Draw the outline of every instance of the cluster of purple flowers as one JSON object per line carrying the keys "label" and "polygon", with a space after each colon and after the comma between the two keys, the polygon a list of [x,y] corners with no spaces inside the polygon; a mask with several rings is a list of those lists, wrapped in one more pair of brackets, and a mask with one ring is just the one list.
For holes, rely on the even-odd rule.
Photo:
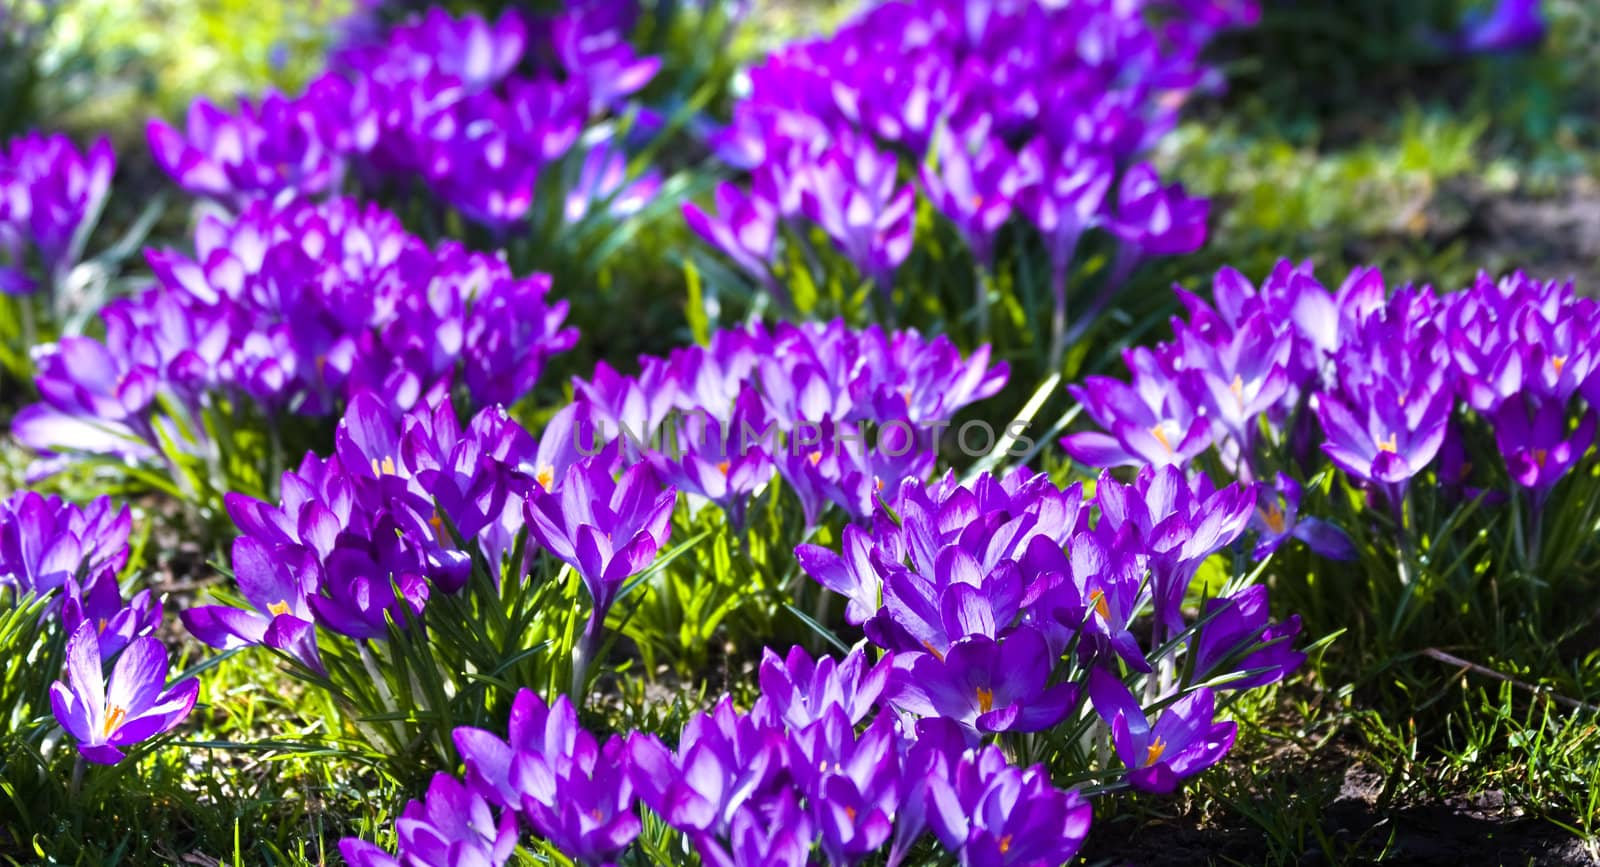
{"label": "cluster of purple flowers", "polygon": [[1540,9],[1540,0],[1498,0],[1491,9],[1472,9],[1457,31],[1445,40],[1447,46],[1462,53],[1506,53],[1524,50],[1537,46],[1543,39],[1548,28]]}
{"label": "cluster of purple flowers", "polygon": [[[913,717],[953,721],[973,740],[998,733],[1049,731],[1073,718],[1086,697],[1113,731],[1116,749],[1135,787],[1161,792],[1218,761],[1232,743],[1232,725],[1214,722],[1212,689],[1249,689],[1279,680],[1304,660],[1291,646],[1299,620],[1270,624],[1265,586],[1255,585],[1200,602],[1197,624],[1186,617],[1199,564],[1236,544],[1248,527],[1257,495],[1248,485],[1214,489],[1205,478],[1170,467],[1145,469],[1131,486],[1102,474],[1088,500],[1079,484],[1060,490],[1044,475],[981,476],[968,486],[949,477],[930,485],[908,480],[868,527],[845,527],[840,552],[809,544],[796,549],[802,566],[816,581],[847,599],[846,620],[864,627],[869,641],[895,654],[898,674],[887,691],[893,704]],[[1152,726],[1123,682],[1123,670],[1148,678],[1144,699],[1171,703]],[[1144,648],[1132,630],[1147,610],[1153,627]]]}
{"label": "cluster of purple flowers", "polygon": [[735,105],[733,122],[712,141],[724,160],[751,173],[749,186],[720,185],[714,215],[692,205],[684,208],[691,227],[767,287],[776,290],[779,227],[818,228],[861,273],[885,292],[912,249],[917,193],[903,178],[916,175],[927,200],[952,224],[982,270],[993,266],[998,235],[1018,212],[1042,237],[1050,262],[1059,318],[1065,315],[1065,280],[1080,238],[1090,229],[1104,229],[1122,241],[1108,288],[1113,288],[1145,257],[1193,251],[1204,240],[1208,204],[1163,181],[1140,156],[1172,126],[1187,93],[1216,82],[1197,54],[1219,29],[1254,21],[1254,3],[1177,2],[967,2],[879,3],[831,36],[787,45],[750,72],[750,94]]}
{"label": "cluster of purple flowers", "polygon": [[108,141],[101,139],[83,154],[64,136],[33,133],[11,140],[0,152],[0,295],[28,295],[61,285],[82,249],[81,233],[93,225],[105,199],[115,167],[115,156]]}
{"label": "cluster of purple flowers", "polygon": [[859,649],[840,662],[828,657],[815,661],[796,648],[783,660],[769,650],[761,666],[762,695],[749,713],[738,711],[727,697],[683,726],[675,751],[652,735],[637,732],[600,741],[580,725],[572,704],[563,696],[549,706],[525,689],[514,702],[507,740],[473,727],[455,730],[455,740],[466,764],[465,781],[440,773],[422,802],[413,802],[396,823],[400,852],[392,856],[369,843],[347,838],[340,849],[354,867],[507,863],[525,828],[582,865],[613,864],[643,831],[639,801],[684,837],[705,864],[750,867],[811,865],[814,848],[828,864],[852,865],[884,852],[888,865],[903,864],[920,840],[933,835],[964,865],[1055,864],[1071,860],[1088,832],[1092,809],[1080,793],[1055,788],[1045,767],[1015,768],[997,746],[971,746],[953,724],[909,724],[880,701],[896,670],[890,658],[872,664]]}
{"label": "cluster of purple flowers", "polygon": [[533,388],[547,358],[574,346],[577,330],[562,327],[568,305],[546,300],[550,280],[542,274],[517,279],[503,261],[446,242],[431,250],[385,211],[342,198],[321,204],[297,203],[279,209],[257,202],[233,218],[204,217],[196,230],[194,255],[157,250],[147,252],[159,285],[104,308],[105,338],[68,337],[39,354],[37,379],[41,402],[19,412],[12,429],[19,441],[41,451],[66,450],[148,461],[173,444],[203,456],[207,449],[202,413],[221,405],[258,408],[268,415],[329,415],[362,390],[381,391],[400,410],[460,381],[474,404],[513,403]]}
{"label": "cluster of purple flowers", "polygon": [[615,481],[608,466],[582,454],[568,424],[574,411],[564,411],[537,442],[499,406],[482,410],[463,428],[447,399],[400,413],[391,402],[366,391],[355,398],[336,432],[336,451],[325,459],[309,453],[298,469],[282,476],[282,501],[275,505],[234,493],[224,499],[240,533],[233,546],[233,574],[248,609],[226,605],[196,606],[181,612],[186,627],[200,640],[218,649],[265,644],[314,671],[323,671],[315,628],[359,641],[387,638],[390,621],[402,625],[423,616],[431,593],[460,593],[467,585],[476,561],[486,562],[497,579],[523,581],[527,564],[509,562],[524,528],[541,547],[575,568],[592,597],[591,626],[586,638],[593,643],[623,583],[650,563],[665,540],[675,495],[641,465]]}
{"label": "cluster of purple flowers", "polygon": [[751,496],[778,475],[800,500],[807,526],[816,527],[825,509],[836,504],[854,519],[870,516],[877,494],[906,477],[925,478],[933,469],[939,436],[959,410],[998,392],[1008,376],[1005,362],[991,364],[987,346],[964,358],[948,337],[926,338],[911,330],[887,333],[875,326],[859,331],[839,322],[749,326],[715,333],[707,345],[676,350],[665,358],[642,357],[638,376],[622,376],[602,361],[591,380],[576,382],[575,412],[619,466],[643,461],[678,489],[723,508],[737,526]]}
{"label": "cluster of purple flowers", "polygon": [[328,195],[351,170],[371,185],[409,186],[418,182],[473,221],[503,232],[528,218],[541,171],[576,147],[584,148],[584,166],[562,212],[567,221],[580,220],[593,201],[628,210],[652,194],[660,180],[653,174],[629,180],[621,151],[610,143],[580,144],[586,126],[650,82],[660,61],[636,56],[627,37],[638,11],[630,0],[589,0],[548,18],[526,18],[509,9],[494,23],[472,14],[457,18],[438,8],[390,31],[383,40],[349,46],[297,99],[269,93],[258,102],[243,101],[233,115],[201,99],[192,106],[184,134],[157,120],[148,129],[156,159],[188,191],[238,210],[255,201],[277,202]]}
{"label": "cluster of purple flowers", "polygon": [[127,748],[175,728],[188,714],[198,695],[198,681],[190,679],[167,689],[168,655],[155,633],[162,621],[162,603],[146,588],[129,600],[123,599],[117,573],[127,564],[130,515],[126,507],[115,509],[105,496],[81,507],[32,492],[22,492],[0,503],[0,596],[14,604],[23,599],[46,600],[41,615],[66,634],[66,681],[53,684],[49,695],[55,718],[78,742],[80,754],[91,763],[114,764],[122,759]]}
{"label": "cluster of purple flowers", "polygon": [[[1214,284],[1215,307],[1180,289],[1190,320],[1174,322],[1174,340],[1125,354],[1133,381],[1093,378],[1070,390],[1104,431],[1069,434],[1061,444],[1075,459],[1094,466],[1140,465],[1187,466],[1212,449],[1226,469],[1243,479],[1278,479],[1264,488],[1263,519],[1279,535],[1295,531],[1299,489],[1286,471],[1315,472],[1316,443],[1328,461],[1399,513],[1409,487],[1431,467],[1439,484],[1494,488],[1493,466],[1469,466],[1464,433],[1475,424],[1491,429],[1505,476],[1538,507],[1595,443],[1599,375],[1600,304],[1577,295],[1570,283],[1541,282],[1518,273],[1497,281],[1484,274],[1466,290],[1440,295],[1427,288],[1405,287],[1390,293],[1377,270],[1359,268],[1333,293],[1316,281],[1309,266],[1283,262],[1258,289],[1232,269],[1219,273]],[[1321,528],[1300,536],[1347,548]]]}

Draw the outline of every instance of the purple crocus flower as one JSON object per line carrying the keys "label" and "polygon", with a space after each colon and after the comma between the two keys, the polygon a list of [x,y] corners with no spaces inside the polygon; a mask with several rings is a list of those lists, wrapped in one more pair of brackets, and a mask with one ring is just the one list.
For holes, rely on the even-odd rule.
{"label": "purple crocus flower", "polygon": [[1025,770],[1010,765],[997,747],[988,746],[962,757],[948,781],[937,776],[930,778],[928,819],[943,844],[957,854],[963,867],[1000,867],[1004,865],[1062,864],[1073,860],[1087,835],[1094,810],[1077,791],[1062,792],[1052,785],[1049,772],[1041,765]]}
{"label": "purple crocus flower", "polygon": [[845,256],[885,294],[892,285],[893,273],[911,252],[914,231],[915,191],[910,187],[897,187],[897,160],[863,141],[853,140],[841,143],[820,158],[812,168],[804,199],[804,211],[838,246]]}
{"label": "purple crocus flower", "polygon": [[[1105,651],[1113,652],[1134,670],[1147,673],[1152,669],[1131,629],[1135,617],[1147,597],[1142,579],[1148,556],[1132,550],[1138,544],[1131,533],[1105,534],[1085,532],[1070,541],[1070,558],[1060,544],[1040,535],[1031,540],[1023,559],[1025,572],[1039,576],[1029,585],[1026,599],[1029,621],[1043,631],[1053,648],[1063,648],[1074,635],[1081,636],[1080,654],[1086,656]],[[1102,535],[1111,535],[1111,542],[1102,541]]]}
{"label": "purple crocus flower", "polygon": [[341,59],[347,64],[391,80],[420,79],[431,73],[438,73],[458,81],[471,92],[480,92],[493,86],[509,75],[524,55],[528,44],[527,26],[520,15],[510,11],[491,23],[474,13],[456,18],[443,8],[434,7],[423,17],[413,19],[391,30],[384,45],[358,47]]}
{"label": "purple crocus flower", "polygon": [[710,213],[691,201],[683,205],[684,220],[693,231],[753,277],[766,283],[772,282],[770,267],[776,238],[778,213],[774,207],[759,195],[748,195],[730,183],[720,182],[714,192],[715,211]]}
{"label": "purple crocus flower", "polygon": [[541,487],[531,490],[523,511],[531,537],[554,556],[575,569],[589,593],[592,605],[582,638],[573,653],[573,691],[581,693],[587,689],[586,675],[597,651],[606,616],[627,579],[644,571],[665,544],[676,499],[676,490],[661,485],[647,463],[635,464],[614,481],[607,463],[591,456],[569,466],[554,493]]}
{"label": "purple crocus flower", "polygon": [[390,856],[372,844],[351,837],[340,842],[341,855],[355,867],[503,867],[514,852],[518,837],[515,812],[506,811],[499,815],[483,797],[448,774],[440,773],[434,776],[424,800],[410,802],[395,823],[399,843],[397,855]]}
{"label": "purple crocus flower", "polygon": [[1584,411],[1575,425],[1569,425],[1564,405],[1551,400],[1530,397],[1506,400],[1492,416],[1496,441],[1512,479],[1541,498],[1583,458],[1595,441],[1597,415],[1594,409]]}
{"label": "purple crocus flower", "polygon": [[1141,469],[1134,486],[1123,486],[1104,474],[1096,486],[1096,499],[1103,515],[1097,530],[1109,534],[1125,529],[1136,534],[1150,557],[1152,599],[1157,625],[1156,642],[1183,629],[1181,606],[1190,584],[1202,561],[1232,544],[1245,532],[1257,498],[1252,486],[1231,485],[1216,491],[1203,473],[1192,478],[1174,466]]}
{"label": "purple crocus flower", "polygon": [[122,600],[121,590],[115,573],[107,568],[81,585],[75,580],[68,580],[65,601],[62,608],[62,622],[69,634],[75,632],[79,625],[86,622],[92,624],[99,639],[102,661],[109,662],[135,638],[152,634],[161,626],[163,609],[161,600],[154,598],[149,588],[142,590],[126,603]]}
{"label": "purple crocus flower", "polygon": [[1534,47],[1543,40],[1546,28],[1545,22],[1540,12],[1540,0],[1500,0],[1486,13],[1480,9],[1472,10],[1460,29],[1450,41],[1456,50],[1465,54],[1488,53],[1510,53]]}
{"label": "purple crocus flower", "polygon": [[750,496],[773,477],[774,465],[766,450],[757,445],[741,441],[749,431],[763,431],[769,426],[760,396],[751,388],[739,395],[731,418],[725,423],[700,410],[687,414],[663,433],[669,440],[664,451],[652,451],[646,457],[660,477],[684,492],[708,500],[723,509],[736,530],[743,527],[744,512]]}
{"label": "purple crocus flower", "polygon": [[590,457],[570,466],[553,492],[541,488],[532,491],[525,513],[531,534],[545,549],[577,571],[589,592],[594,608],[593,619],[603,620],[623,583],[649,565],[666,541],[677,492],[662,486],[648,466],[636,464],[615,481],[609,470]]}
{"label": "purple crocus flower", "polygon": [[550,36],[555,52],[568,73],[583,80],[595,110],[616,105],[648,84],[660,68],[661,58],[636,56],[628,36],[637,12],[636,4],[617,2],[575,3],[550,23]]}
{"label": "purple crocus flower", "polygon": [[839,662],[829,655],[815,660],[801,647],[796,644],[782,660],[770,649],[765,650],[759,673],[761,694],[751,711],[752,718],[762,725],[787,728],[794,732],[803,729],[820,719],[829,707],[838,707],[852,726],[858,724],[872,712],[890,679],[893,662],[892,654],[874,663],[868,661],[865,651],[858,647]]}
{"label": "purple crocus flower", "polygon": [[882,580],[871,560],[872,540],[870,535],[857,526],[849,525],[844,528],[842,543],[843,556],[829,549],[811,544],[802,544],[795,549],[795,555],[803,570],[826,588],[847,598],[846,620],[853,625],[860,625],[877,613],[882,604]]}
{"label": "purple crocus flower", "polygon": [[890,839],[901,795],[900,735],[895,717],[882,713],[858,735],[842,707],[833,704],[814,723],[790,734],[793,754],[792,771],[800,788],[807,794],[813,817],[820,830],[821,848],[832,864],[854,864],[876,851]]}
{"label": "purple crocus flower", "polygon": [[93,623],[85,621],[72,633],[67,642],[67,683],[57,682],[51,686],[51,707],[58,722],[78,741],[80,754],[89,761],[101,764],[115,764],[125,757],[124,749],[173,729],[186,718],[198,697],[199,681],[192,678],[170,688],[164,688],[169,662],[166,649],[159,640],[149,635],[132,640],[118,657],[108,679],[104,672],[100,643]]}
{"label": "purple crocus flower", "polygon": [[318,116],[310,104],[270,92],[257,104],[241,99],[237,115],[230,115],[203,98],[189,107],[186,137],[160,120],[151,120],[146,131],[157,163],[185,190],[198,196],[216,199],[237,210],[256,198],[281,203],[294,198],[312,198],[332,191],[340,184],[344,161],[333,151]]}
{"label": "purple crocus flower", "polygon": [[627,775],[623,741],[614,736],[603,745],[579,725],[573,704],[563,695],[549,709],[532,691],[524,689],[513,699],[508,742],[480,729],[458,728],[453,737],[463,757],[471,790],[493,803],[521,814],[536,831],[580,863],[591,865],[610,863],[637,837],[641,827],[632,786]]}
{"label": "purple crocus flower", "polygon": [[1070,683],[1048,684],[1055,662],[1043,637],[1036,630],[1023,626],[999,641],[983,635],[971,635],[955,641],[946,654],[926,653],[904,656],[890,687],[891,700],[904,711],[923,717],[943,716],[960,722],[969,732],[1041,731],[1063,720],[1078,700],[1078,686]]}
{"label": "purple crocus flower", "polygon": [[[28,295],[40,289],[39,276],[49,288],[61,283],[75,264],[84,230],[98,215],[106,197],[115,168],[115,155],[108,140],[100,139],[85,153],[81,153],[66,136],[31,133],[8,142],[0,152],[0,295]],[[44,272],[33,274],[26,266],[30,255],[36,255]]]}
{"label": "purple crocus flower", "polygon": [[1097,667],[1090,672],[1088,689],[1096,710],[1111,728],[1113,743],[1118,756],[1129,770],[1128,780],[1135,788],[1160,794],[1172,792],[1180,779],[1199,773],[1219,761],[1231,748],[1237,732],[1237,725],[1231,721],[1214,722],[1214,694],[1207,688],[1198,689],[1169,706],[1152,727],[1132,694],[1116,676]]}
{"label": "purple crocus flower", "polygon": [[792,793],[785,791],[759,810],[749,805],[738,808],[729,824],[727,847],[708,836],[697,840],[696,847],[705,863],[714,867],[807,867],[810,863],[810,852],[816,833],[810,817],[801,809]]}
{"label": "purple crocus flower", "polygon": [[1101,221],[1106,198],[1114,179],[1115,166],[1106,155],[1074,148],[1058,149],[1042,136],[1031,140],[1018,155],[1017,168],[1021,209],[1043,236],[1051,263],[1053,281],[1064,277],[1082,235]]}
{"label": "purple crocus flower", "polygon": [[1453,394],[1424,382],[1404,391],[1389,382],[1381,382],[1362,394],[1359,405],[1329,393],[1318,394],[1315,406],[1317,418],[1327,438],[1322,448],[1335,465],[1356,479],[1391,487],[1401,486],[1424,469],[1436,457],[1446,436]]}
{"label": "purple crocus flower", "polygon": [[1154,169],[1146,164],[1132,168],[1124,177],[1119,186],[1117,215],[1110,227],[1129,247],[1135,257],[1147,255],[1179,255],[1192,252],[1204,244],[1209,207],[1207,200],[1188,197],[1181,183],[1164,187]]}
{"label": "purple crocus flower", "polygon": [[118,572],[127,562],[131,516],[126,506],[114,509],[110,499],[102,495],[84,507],[26,490],[0,502],[0,588],[9,585],[20,594],[43,594],[62,588],[70,579]]}
{"label": "purple crocus flower", "polygon": [[638,213],[654,199],[661,186],[660,174],[652,170],[630,180],[627,156],[623,151],[609,144],[602,143],[591,148],[582,163],[576,183],[568,192],[563,213],[568,224],[580,223],[590,212],[593,205],[600,205],[611,219],[621,220]]}
{"label": "purple crocus flower", "polygon": [[220,649],[262,644],[288,654],[313,671],[323,671],[315,640],[313,616],[307,599],[319,589],[320,568],[314,551],[291,545],[272,546],[248,535],[235,539],[232,549],[233,574],[242,595],[256,610],[248,611],[228,606],[192,606],[179,613],[187,631],[205,644]]}
{"label": "purple crocus flower", "polygon": [[1358,551],[1343,530],[1323,519],[1299,515],[1302,487],[1281,471],[1272,485],[1258,485],[1256,509],[1250,524],[1260,535],[1252,556],[1259,560],[1268,556],[1290,538],[1298,539],[1316,554],[1333,560],[1348,561],[1356,559]]}
{"label": "purple crocus flower", "polygon": [[1173,361],[1142,347],[1131,350],[1124,357],[1135,378],[1131,386],[1106,377],[1087,377],[1083,386],[1068,386],[1068,390],[1098,424],[1111,433],[1085,432],[1068,435],[1059,442],[1072,458],[1093,467],[1184,465],[1212,445],[1212,428],[1197,398],[1205,392],[1192,382],[1198,373],[1178,369]]}
{"label": "purple crocus flower", "polygon": [[676,753],[667,749],[656,736],[635,732],[627,740],[629,774],[641,799],[670,825],[693,835],[725,836],[740,808],[766,795],[769,787],[787,767],[787,744],[780,730],[759,725],[750,717],[737,713],[726,696],[710,713],[695,716],[684,726]]}
{"label": "purple crocus flower", "polygon": [[995,235],[1011,216],[1021,179],[1012,154],[989,134],[986,117],[971,129],[952,132],[939,140],[937,168],[927,165],[922,168],[920,178],[930,201],[954,226],[972,250],[979,267],[989,268],[992,264]]}
{"label": "purple crocus flower", "polygon": [[547,275],[535,274],[521,280],[498,274],[497,278],[472,301],[464,325],[464,379],[475,403],[483,407],[498,404],[510,406],[532,391],[550,357],[574,348],[578,339],[577,328],[563,327],[569,308],[567,300],[546,301],[551,284]]}
{"label": "purple crocus flower", "polygon": [[[1253,585],[1227,598],[1208,600],[1202,615],[1205,622],[1193,644],[1193,669],[1200,680],[1233,673],[1256,672],[1246,677],[1228,681],[1219,687],[1226,689],[1249,689],[1280,681],[1305,661],[1305,654],[1294,650],[1293,642],[1301,628],[1297,614],[1278,624],[1269,624],[1268,591],[1264,585]],[[1219,666],[1231,659],[1235,660],[1229,671],[1219,670]]]}
{"label": "purple crocus flower", "polygon": [[404,535],[391,516],[385,516],[376,523],[371,546],[337,547],[326,560],[319,593],[307,597],[307,602],[316,622],[325,628],[356,639],[388,638],[390,619],[399,624],[423,614],[430,591],[424,572],[428,566],[403,545]]}

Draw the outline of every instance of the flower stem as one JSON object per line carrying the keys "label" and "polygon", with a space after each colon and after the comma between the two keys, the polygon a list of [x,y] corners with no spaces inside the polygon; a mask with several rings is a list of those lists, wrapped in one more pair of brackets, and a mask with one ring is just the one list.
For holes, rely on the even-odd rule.
{"label": "flower stem", "polygon": [[1047,369],[1051,372],[1058,372],[1068,340],[1066,329],[1067,315],[1066,271],[1065,267],[1052,267],[1051,276],[1051,289],[1053,301],[1052,324],[1051,330],[1052,338],[1048,359]]}
{"label": "flower stem", "polygon": [[72,774],[70,780],[68,794],[71,801],[76,801],[81,791],[86,766],[83,758],[80,753],[75,758]]}

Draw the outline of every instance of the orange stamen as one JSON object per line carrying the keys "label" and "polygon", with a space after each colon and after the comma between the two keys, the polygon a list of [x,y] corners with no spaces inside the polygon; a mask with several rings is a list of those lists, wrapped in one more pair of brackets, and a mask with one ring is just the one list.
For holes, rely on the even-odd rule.
{"label": "orange stamen", "polygon": [[117,706],[113,706],[109,709],[104,724],[103,735],[108,738],[114,730],[118,728],[126,717],[127,713],[126,709]]}
{"label": "orange stamen", "polygon": [[1163,427],[1158,425],[1148,429],[1153,437],[1157,439],[1170,456],[1174,451]]}
{"label": "orange stamen", "polygon": [[1285,515],[1283,510],[1274,505],[1258,511],[1273,534],[1280,534],[1284,532],[1286,524]]}
{"label": "orange stamen", "polygon": [[1109,621],[1110,617],[1109,608],[1106,599],[1104,590],[1097,588],[1090,593],[1090,600],[1095,611],[1104,619]]}

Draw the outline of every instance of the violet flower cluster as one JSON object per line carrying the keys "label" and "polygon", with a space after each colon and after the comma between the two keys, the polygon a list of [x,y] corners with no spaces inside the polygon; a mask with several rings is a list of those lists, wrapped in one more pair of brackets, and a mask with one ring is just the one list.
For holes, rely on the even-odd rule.
{"label": "violet flower cluster", "polygon": [[697,502],[709,502],[725,510],[734,526],[741,526],[750,498],[777,476],[798,497],[808,528],[817,526],[827,508],[835,505],[855,520],[871,516],[876,496],[908,477],[925,478],[933,469],[939,437],[960,409],[999,392],[1007,377],[1006,363],[991,363],[988,346],[966,357],[944,336],[928,339],[913,331],[853,330],[837,320],[829,323],[780,324],[770,329],[757,324],[715,333],[707,345],[676,350],[665,358],[640,358],[641,373],[623,377],[602,361],[590,381],[576,381],[575,415],[587,426],[582,448],[601,452],[621,466],[642,462]]}
{"label": "violet flower cluster", "polygon": [[323,459],[311,453],[281,480],[282,501],[275,505],[234,493],[226,496],[226,508],[241,532],[233,545],[233,571],[245,607],[211,605],[190,607],[181,614],[187,629],[203,642],[220,649],[265,644],[313,672],[324,672],[316,630],[361,642],[388,638],[389,626],[423,619],[431,595],[462,593],[480,558],[499,580],[523,581],[528,563],[510,561],[523,533],[576,571],[591,597],[591,625],[582,651],[592,653],[608,611],[625,581],[648,565],[665,542],[675,494],[642,465],[614,480],[608,466],[580,452],[569,425],[575,411],[565,410],[537,441],[497,406],[480,411],[464,428],[445,399],[402,413],[386,399],[365,391],[353,400],[337,431],[335,453]]}
{"label": "violet flower cluster", "polygon": [[594,0],[571,5],[554,17],[530,18],[508,9],[493,23],[471,13],[457,19],[438,7],[391,30],[383,40],[348,46],[299,98],[270,93],[258,101],[242,101],[234,114],[201,100],[193,104],[183,133],[158,120],[149,124],[149,140],[158,161],[187,191],[237,210],[257,201],[277,202],[329,195],[351,171],[371,186],[409,187],[418,183],[471,220],[503,233],[529,217],[540,173],[577,147],[586,156],[580,182],[572,187],[563,215],[568,221],[580,220],[592,201],[628,210],[652,195],[660,180],[655,174],[627,178],[616,145],[579,142],[591,121],[620,106],[654,77],[660,61],[636,56],[627,38],[638,11],[629,0]]}
{"label": "violet flower cluster", "polygon": [[341,852],[354,867],[415,867],[438,864],[504,865],[526,831],[536,835],[581,865],[615,864],[644,829],[639,803],[682,836],[706,864],[733,867],[799,867],[817,862],[852,866],[880,854],[890,866],[905,863],[922,840],[936,839],[964,865],[1057,864],[1073,859],[1089,829],[1092,809],[1079,792],[1056,789],[1045,767],[1017,768],[994,746],[970,746],[955,725],[926,723],[913,727],[880,702],[896,666],[890,658],[872,664],[860,649],[840,661],[825,657],[817,661],[795,648],[784,659],[768,651],[760,669],[763,694],[749,712],[738,711],[728,698],[686,723],[673,750],[650,734],[613,735],[603,742],[583,728],[565,695],[548,706],[529,690],[519,693],[511,711],[508,739],[473,727],[457,729],[454,738],[466,764],[464,781],[440,773],[423,801],[410,804],[396,823],[400,847],[395,856],[359,839],[342,840]]}
{"label": "violet flower cluster", "polygon": [[1036,230],[1048,254],[1058,320],[1064,319],[1066,279],[1081,237],[1101,228],[1121,242],[1105,291],[1113,291],[1142,259],[1196,250],[1205,237],[1208,203],[1188,196],[1180,184],[1165,184],[1141,155],[1171,128],[1187,94],[1218,82],[1197,56],[1218,30],[1255,21],[1254,3],[1124,2],[971,4],[941,1],[879,3],[829,37],[789,44],[749,72],[749,95],[735,105],[732,123],[712,138],[722,159],[751,173],[748,186],[720,185],[714,212],[686,205],[689,226],[771,291],[777,292],[780,228],[819,229],[860,274],[886,293],[912,249],[918,192],[950,223],[981,270],[993,269],[1001,231],[1015,218]]}
{"label": "violet flower cluster", "polygon": [[209,453],[203,414],[226,404],[235,412],[253,407],[269,417],[330,415],[361,391],[380,391],[400,410],[419,403],[430,392],[451,389],[458,381],[474,404],[513,403],[535,386],[546,359],[575,345],[577,330],[564,326],[567,302],[547,300],[547,276],[514,277],[504,262],[447,241],[432,250],[384,210],[340,198],[324,204],[296,203],[277,209],[259,202],[233,218],[204,217],[197,228],[193,255],[167,250],[147,251],[158,285],[137,296],[113,302],[101,312],[106,338],[68,337],[41,352],[36,381],[42,401],[19,412],[12,429],[19,441],[40,451],[107,455],[148,462],[173,445],[193,455]]}
{"label": "violet flower cluster", "polygon": [[[1248,528],[1257,493],[1243,484],[1215,490],[1206,478],[1168,467],[1144,469],[1130,486],[1102,474],[1088,500],[1080,484],[1058,489],[1045,475],[982,476],[965,486],[948,477],[929,485],[909,480],[883,505],[870,527],[846,526],[840,551],[804,544],[795,551],[806,573],[847,600],[845,620],[863,627],[870,642],[895,654],[896,673],[885,690],[886,699],[911,718],[954,722],[972,744],[1001,733],[1073,730],[1088,701],[1108,729],[1131,786],[1160,793],[1217,762],[1232,745],[1233,725],[1215,720],[1215,690],[1252,688],[1279,681],[1305,659],[1291,645],[1300,628],[1298,618],[1271,623],[1265,587],[1231,585],[1226,595],[1200,600],[1193,585],[1200,563],[1237,545]],[[1147,675],[1139,697],[1124,682]],[[1165,708],[1152,720],[1139,708],[1153,704]],[[1148,632],[1137,625],[1148,613]]]}
{"label": "violet flower cluster", "polygon": [[121,762],[127,749],[175,728],[188,715],[198,695],[198,681],[190,679],[168,687],[169,658],[155,632],[162,622],[162,604],[147,587],[128,601],[123,598],[117,574],[127,564],[130,516],[126,507],[115,509],[104,496],[83,507],[32,492],[21,492],[0,503],[0,600],[12,607],[26,600],[47,600],[40,613],[52,629],[65,635],[66,680],[53,683],[49,698],[55,719],[76,741],[83,759],[103,765]]}
{"label": "violet flower cluster", "polygon": [[[1215,307],[1180,289],[1190,319],[1174,322],[1174,340],[1126,353],[1132,382],[1095,377],[1070,390],[1103,431],[1070,434],[1061,443],[1073,458],[1094,466],[1191,466],[1201,454],[1215,453],[1226,470],[1245,480],[1265,480],[1261,520],[1277,536],[1293,533],[1326,553],[1349,553],[1347,540],[1296,517],[1300,489],[1292,478],[1314,474],[1321,456],[1400,518],[1408,490],[1419,483],[1486,488],[1525,495],[1537,513],[1557,485],[1594,446],[1600,394],[1596,341],[1600,338],[1600,304],[1577,295],[1570,283],[1540,282],[1518,273],[1497,281],[1484,274],[1468,289],[1446,294],[1409,286],[1390,292],[1375,269],[1357,269],[1332,293],[1315,280],[1309,267],[1283,262],[1258,289],[1232,269],[1219,273],[1214,284]],[[1468,464],[1467,432],[1486,426],[1499,449],[1495,459],[1510,487]]]}
{"label": "violet flower cluster", "polygon": [[0,295],[27,295],[62,285],[81,252],[84,232],[93,225],[104,202],[115,167],[115,156],[108,140],[100,139],[86,152],[80,152],[66,136],[31,133],[12,140],[0,149]]}

